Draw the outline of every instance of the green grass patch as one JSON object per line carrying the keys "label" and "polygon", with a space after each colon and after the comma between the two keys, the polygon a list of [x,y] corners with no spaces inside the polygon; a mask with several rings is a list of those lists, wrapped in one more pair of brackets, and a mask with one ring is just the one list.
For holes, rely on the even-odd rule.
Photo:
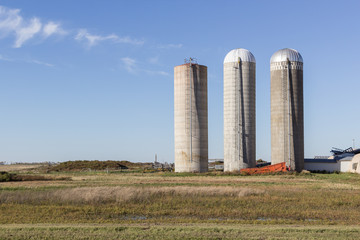
{"label": "green grass patch", "polygon": [[141,225],[95,225],[78,224],[74,225],[50,225],[42,226],[34,225],[0,226],[0,239],[130,239],[224,239],[358,239],[360,236],[360,229],[354,226],[344,227],[331,226],[327,227],[321,226],[314,226],[310,227],[306,226],[266,226],[260,227],[249,225],[227,225],[223,226],[215,225],[190,224],[186,225],[155,225],[151,224]]}

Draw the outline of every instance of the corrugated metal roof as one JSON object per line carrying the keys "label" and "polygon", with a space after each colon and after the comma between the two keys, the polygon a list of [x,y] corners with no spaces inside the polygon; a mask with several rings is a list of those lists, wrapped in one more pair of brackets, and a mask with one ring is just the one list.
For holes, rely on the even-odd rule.
{"label": "corrugated metal roof", "polygon": [[271,58],[270,63],[278,62],[282,62],[287,61],[288,58],[290,61],[299,62],[303,62],[303,59],[301,55],[297,50],[288,48],[284,48],[274,53]]}
{"label": "corrugated metal roof", "polygon": [[226,56],[224,60],[224,65],[225,63],[234,62],[238,62],[239,57],[240,58],[242,62],[252,62],[256,63],[255,57],[254,56],[249,50],[241,48],[237,48],[239,49],[234,49],[229,52]]}

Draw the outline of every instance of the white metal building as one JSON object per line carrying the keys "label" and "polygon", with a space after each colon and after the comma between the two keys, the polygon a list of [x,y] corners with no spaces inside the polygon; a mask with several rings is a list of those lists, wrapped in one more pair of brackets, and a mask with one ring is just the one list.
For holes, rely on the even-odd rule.
{"label": "white metal building", "polygon": [[319,171],[336,172],[334,171],[343,172],[349,172],[350,170],[351,161],[353,157],[353,155],[349,156],[346,156],[342,158],[318,159],[304,159],[304,169],[310,171]]}

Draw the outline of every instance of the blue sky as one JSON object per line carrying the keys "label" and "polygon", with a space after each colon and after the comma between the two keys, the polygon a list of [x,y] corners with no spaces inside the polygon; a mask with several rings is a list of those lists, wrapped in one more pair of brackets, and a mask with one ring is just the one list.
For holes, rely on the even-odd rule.
{"label": "blue sky", "polygon": [[360,82],[359,72],[360,60],[359,1],[152,1],[36,0],[2,0],[0,10],[0,161],[13,162],[61,161],[81,159],[152,161],[156,152],[160,161],[173,162],[174,155],[173,124],[173,67],[183,63],[184,58],[195,57],[199,63],[208,67],[209,158],[223,158],[223,75],[222,64],[226,53],[235,48],[246,48],[253,53],[257,61],[257,111],[257,157],[270,162],[270,56],[278,50],[287,47],[299,50],[304,60],[305,156],[328,155],[331,147],[347,148],[353,145],[360,146],[360,114],[358,110]]}

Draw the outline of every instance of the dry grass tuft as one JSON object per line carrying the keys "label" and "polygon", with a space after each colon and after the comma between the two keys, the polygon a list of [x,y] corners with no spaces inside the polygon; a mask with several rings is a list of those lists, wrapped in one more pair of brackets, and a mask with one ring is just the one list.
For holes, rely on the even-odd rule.
{"label": "dry grass tuft", "polygon": [[265,192],[265,190],[259,189],[243,188],[242,190],[241,188],[238,194],[238,197],[252,196],[264,194]]}

